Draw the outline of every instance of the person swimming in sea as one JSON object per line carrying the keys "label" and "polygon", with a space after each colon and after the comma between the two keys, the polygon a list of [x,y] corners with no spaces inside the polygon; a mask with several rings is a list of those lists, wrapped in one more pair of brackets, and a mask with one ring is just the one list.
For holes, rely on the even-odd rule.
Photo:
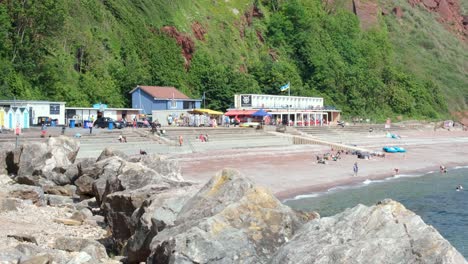
{"label": "person swimming in sea", "polygon": [[444,165],[440,165],[440,173],[447,173],[447,170],[445,166]]}
{"label": "person swimming in sea", "polygon": [[463,186],[462,185],[458,185],[456,188],[456,191],[462,191],[463,190]]}

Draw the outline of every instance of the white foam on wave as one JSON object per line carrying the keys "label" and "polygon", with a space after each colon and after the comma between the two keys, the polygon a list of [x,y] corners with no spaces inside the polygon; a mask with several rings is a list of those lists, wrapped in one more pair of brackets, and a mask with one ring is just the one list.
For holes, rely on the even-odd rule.
{"label": "white foam on wave", "polygon": [[457,166],[453,167],[453,169],[464,169],[468,168],[468,166]]}
{"label": "white foam on wave", "polygon": [[373,183],[373,181],[369,179],[367,179],[363,182],[362,182],[364,185],[368,185],[372,183]]}
{"label": "white foam on wave", "polygon": [[325,193],[312,193],[308,194],[298,195],[293,198],[289,198],[282,201],[284,202],[296,200],[311,198],[314,198],[324,194]]}

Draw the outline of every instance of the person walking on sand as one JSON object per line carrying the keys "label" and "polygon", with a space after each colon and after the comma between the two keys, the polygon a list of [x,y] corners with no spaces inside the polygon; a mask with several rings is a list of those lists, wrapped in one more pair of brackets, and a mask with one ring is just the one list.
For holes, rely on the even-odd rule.
{"label": "person walking on sand", "polygon": [[181,134],[179,137],[179,145],[182,146],[183,144],[183,138]]}
{"label": "person walking on sand", "polygon": [[358,172],[358,166],[357,162],[355,162],[353,168],[354,176],[357,176]]}

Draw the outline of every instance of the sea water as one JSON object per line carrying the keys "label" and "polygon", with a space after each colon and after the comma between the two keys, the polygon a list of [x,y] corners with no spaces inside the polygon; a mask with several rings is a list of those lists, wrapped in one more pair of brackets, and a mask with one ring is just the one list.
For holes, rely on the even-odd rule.
{"label": "sea water", "polygon": [[[368,180],[353,186],[346,186],[334,188],[325,192],[299,196],[295,199],[285,200],[286,204],[297,210],[310,211],[317,211],[323,217],[334,215],[358,204],[373,205],[387,197],[400,202],[408,209],[419,215],[426,223],[435,227],[443,237],[449,241],[464,257],[468,259],[468,167],[458,167],[448,171],[447,173],[433,172],[423,175],[401,175],[383,180],[375,181]],[[462,185],[464,190],[456,191],[457,185]]]}

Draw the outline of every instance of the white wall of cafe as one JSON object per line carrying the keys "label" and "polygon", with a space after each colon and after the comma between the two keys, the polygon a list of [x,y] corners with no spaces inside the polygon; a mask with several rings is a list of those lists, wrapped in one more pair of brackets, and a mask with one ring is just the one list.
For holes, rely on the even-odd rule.
{"label": "white wall of cafe", "polygon": [[324,104],[323,98],[319,97],[311,97],[289,96],[272,95],[256,94],[236,94],[234,100],[234,105],[236,109],[258,109],[262,108],[273,109],[316,109],[323,108]]}

